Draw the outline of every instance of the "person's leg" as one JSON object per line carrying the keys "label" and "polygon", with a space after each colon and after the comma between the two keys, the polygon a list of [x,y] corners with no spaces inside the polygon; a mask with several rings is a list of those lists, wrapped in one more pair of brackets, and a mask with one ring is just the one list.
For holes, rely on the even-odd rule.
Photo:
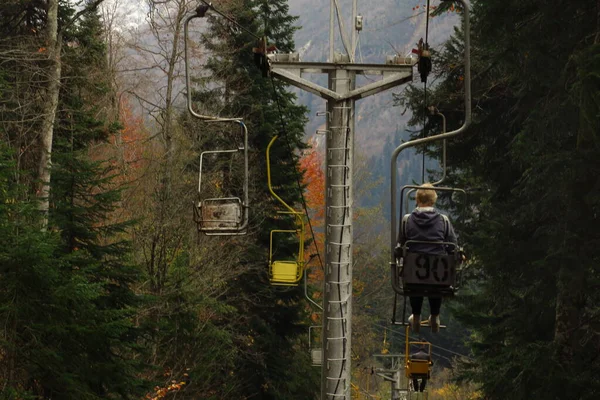
{"label": "person's leg", "polygon": [[431,315],[429,319],[429,323],[433,332],[435,333],[439,332],[440,319],[439,316],[441,308],[442,298],[434,298],[428,297],[431,313]]}
{"label": "person's leg", "polygon": [[430,307],[431,315],[436,316],[438,316],[440,313],[442,301],[442,298],[434,298],[428,297]]}
{"label": "person's leg", "polygon": [[427,378],[423,378],[421,379],[420,392],[424,392],[427,382]]}
{"label": "person's leg", "polygon": [[412,313],[412,314],[417,315],[421,315],[422,306],[424,301],[423,297],[410,297],[410,302]]}
{"label": "person's leg", "polygon": [[411,306],[412,314],[409,318],[409,324],[414,333],[419,333],[420,327],[421,315],[421,311],[424,299],[421,297],[410,297],[410,302]]}
{"label": "person's leg", "polygon": [[415,392],[418,391],[419,391],[419,382],[417,378],[413,378],[413,388]]}

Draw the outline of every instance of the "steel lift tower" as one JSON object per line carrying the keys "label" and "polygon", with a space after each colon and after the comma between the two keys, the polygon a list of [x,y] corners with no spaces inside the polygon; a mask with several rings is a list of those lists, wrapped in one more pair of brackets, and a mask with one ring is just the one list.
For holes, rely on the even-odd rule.
{"label": "steel lift tower", "polygon": [[[355,64],[354,59],[358,33],[362,28],[362,18],[357,13],[357,0],[353,0],[351,36],[349,41],[343,27],[343,19],[338,0],[331,0],[330,25],[330,46],[329,61],[325,63],[300,62],[298,53],[268,55],[272,75],[290,84],[320,96],[327,100],[326,123],[326,202],[325,271],[322,340],[323,365],[321,387],[321,400],[351,400],[351,334],[352,312],[353,189],[353,155],[355,131],[355,101],[412,81],[414,59],[397,56],[388,56],[385,64]],[[340,27],[342,42],[347,54],[334,53],[336,13]],[[306,73],[328,75],[328,87],[323,87],[302,77]],[[381,76],[380,80],[356,88],[356,75]]]}

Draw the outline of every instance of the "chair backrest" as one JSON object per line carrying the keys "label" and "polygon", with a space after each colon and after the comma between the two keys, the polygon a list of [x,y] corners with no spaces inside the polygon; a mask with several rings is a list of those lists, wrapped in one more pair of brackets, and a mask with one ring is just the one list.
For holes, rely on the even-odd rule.
{"label": "chair backrest", "polygon": [[[249,196],[248,191],[248,132],[246,126],[240,121],[233,121],[240,126],[243,142],[242,147],[217,150],[208,150],[201,152],[200,156],[198,182],[198,201],[195,211],[195,221],[198,225],[198,230],[207,235],[245,235],[248,222]],[[220,193],[211,193],[211,190],[206,188],[206,174],[210,177],[211,171],[207,172],[206,161],[206,157],[234,156],[241,152],[244,157],[235,164],[238,169],[236,177],[243,181],[239,187],[229,187],[227,191],[236,192],[234,196],[220,196]],[[240,175],[239,168],[243,168]]]}
{"label": "chair backrest", "polygon": [[455,285],[456,279],[456,270],[458,262],[456,255],[440,255],[406,252],[403,258],[402,271],[402,280],[405,285],[411,285],[420,284],[434,286],[442,286],[447,287]]}
{"label": "chair backrest", "polygon": [[406,376],[410,378],[418,376],[425,376],[429,377],[430,373],[430,369],[431,363],[426,360],[409,360],[409,361],[406,367]]}
{"label": "chair backrest", "polygon": [[200,207],[200,214],[199,227],[200,231],[236,231],[243,222],[243,207],[240,198],[221,198],[217,199],[205,199]]}

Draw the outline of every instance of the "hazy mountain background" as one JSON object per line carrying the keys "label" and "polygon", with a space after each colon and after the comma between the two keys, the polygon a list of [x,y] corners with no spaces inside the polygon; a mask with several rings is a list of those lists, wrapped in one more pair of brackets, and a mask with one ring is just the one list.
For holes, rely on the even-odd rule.
{"label": "hazy mountain background", "polygon": [[[371,171],[371,177],[378,185],[369,189],[369,196],[360,196],[357,200],[359,204],[372,206],[383,202],[387,209],[389,194],[389,159],[394,148],[403,140],[407,139],[406,123],[411,113],[394,106],[392,93],[400,94],[408,85],[404,85],[356,102],[356,166]],[[409,54],[421,37],[425,37],[426,18],[425,14],[426,2],[414,0],[358,0],[358,13],[363,16],[363,29],[360,33],[356,54],[356,62],[375,63],[385,63],[386,56],[396,54]],[[122,69],[132,72],[120,72],[125,78],[122,84],[130,92],[135,92],[148,100],[143,106],[147,115],[152,115],[155,111],[149,105],[160,101],[163,78],[157,68],[136,68],[154,63],[153,59],[135,49],[144,48],[160,51],[157,41],[147,30],[147,19],[152,11],[144,0],[107,0],[106,7],[113,7],[120,15],[118,29],[127,32],[125,40],[128,44],[125,60],[129,64]],[[300,52],[302,61],[327,61],[329,50],[329,22],[330,0],[289,0],[290,13],[298,17],[297,26],[301,28],[295,34],[296,49]],[[316,112],[325,110],[325,100],[297,88],[298,101],[310,110],[306,132],[307,138],[316,137],[319,147],[323,147],[322,136],[314,135],[317,129],[325,127],[324,117],[317,117]],[[450,36],[459,19],[456,14],[447,14],[430,19],[429,40],[431,47],[438,48]],[[401,155],[399,165],[399,182],[403,184],[420,179],[421,160],[411,148]],[[178,65],[175,85],[177,107],[181,112],[185,111],[183,93],[184,86],[182,65]],[[352,0],[339,0],[347,31],[353,25],[351,20]],[[196,21],[191,27],[192,37],[199,35],[206,27],[204,22]],[[336,51],[344,52],[336,19]],[[305,77],[326,86],[326,77],[322,75],[310,75]],[[377,77],[358,77],[357,86],[362,85]],[[422,87],[415,68],[414,84]],[[137,87],[129,88],[129,82],[135,82]],[[436,162],[427,164],[431,168],[435,168]]]}
{"label": "hazy mountain background", "polygon": [[[426,18],[424,12],[426,6],[425,2],[389,0],[367,1],[358,1],[358,13],[364,17],[364,27],[359,37],[356,59],[368,63],[384,63],[387,55],[392,55],[396,53],[409,54],[421,37],[425,37],[425,28]],[[356,140],[362,151],[369,156],[379,154],[388,138],[402,132],[409,115],[401,115],[403,110],[393,107],[392,92],[400,93],[404,87],[399,87],[357,102],[357,127]],[[289,0],[291,14],[299,17],[298,25],[302,27],[295,35],[296,47],[302,52],[301,61],[326,61],[329,49],[329,14],[330,2],[326,0]],[[432,18],[430,22],[429,42],[434,47],[438,46],[448,38],[458,20],[456,15]],[[307,133],[311,133],[324,123],[323,117],[314,117],[315,112],[325,109],[325,102],[316,96],[305,92],[299,92],[299,101],[311,109],[311,121],[307,128]],[[348,30],[351,25],[352,0],[339,0],[345,17],[344,23]],[[343,48],[339,39],[339,31],[336,31],[336,51],[342,52]],[[421,84],[415,74],[415,84]],[[363,84],[366,80],[362,78],[358,84]]]}
{"label": "hazy mountain background", "polygon": [[[372,188],[370,195],[357,199],[361,205],[374,205],[383,203],[387,216],[389,189],[389,159],[394,148],[403,140],[407,139],[406,123],[411,116],[402,109],[394,106],[392,93],[401,93],[408,85],[404,85],[356,102],[356,157],[371,173],[373,180],[378,182],[377,187]],[[387,55],[399,53],[405,55],[410,53],[420,39],[425,37],[426,14],[426,2],[389,0],[367,1],[358,1],[358,14],[363,16],[363,29],[360,33],[356,54],[356,62],[375,63],[384,63]],[[327,61],[329,49],[329,18],[330,2],[326,0],[289,0],[291,14],[299,17],[298,24],[301,28],[295,35],[296,48],[301,52],[301,61]],[[459,19],[455,13],[429,19],[429,42],[432,47],[440,47],[450,36]],[[309,137],[313,136],[316,130],[324,127],[324,117],[317,117],[315,113],[325,109],[325,101],[317,96],[297,89],[299,102],[307,106],[310,111],[306,132]],[[421,158],[412,150],[408,150],[401,157],[399,164],[399,175],[401,185],[420,178]],[[345,18],[344,23],[347,31],[351,25],[352,0],[339,0]],[[336,22],[336,51],[343,52],[339,29]],[[309,79],[325,85],[327,80],[324,76],[308,75]],[[369,79],[380,79],[374,77],[368,78],[360,77],[357,81],[357,86],[363,85]],[[414,84],[423,87],[415,68]],[[435,167],[436,163],[428,163],[429,168]],[[321,146],[322,137],[317,139]]]}

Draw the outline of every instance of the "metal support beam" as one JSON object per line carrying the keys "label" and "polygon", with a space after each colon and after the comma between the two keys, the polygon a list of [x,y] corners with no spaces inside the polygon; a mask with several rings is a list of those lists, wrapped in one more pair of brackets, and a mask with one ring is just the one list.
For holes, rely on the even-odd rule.
{"label": "metal support beam", "polygon": [[326,99],[327,100],[332,100],[337,101],[341,100],[341,96],[333,91],[318,85],[295,74],[284,69],[278,68],[273,68],[270,73],[284,81],[288,83],[297,87]]}
{"label": "metal support beam", "polygon": [[329,57],[328,61],[331,62],[335,61],[334,60],[335,30],[335,15],[334,6],[335,8],[334,0],[330,0],[330,21],[329,44]]}
{"label": "metal support beam", "polygon": [[[346,62],[330,63],[313,63],[295,62],[295,57],[270,56],[271,73],[286,82],[317,95],[327,100],[326,181],[326,243],[322,341],[323,363],[321,386],[321,400],[351,400],[351,344],[352,312],[353,190],[353,169],[355,122],[355,101],[370,96],[412,80],[412,64],[354,64]],[[382,79],[359,88],[355,88],[356,74],[381,75]],[[306,73],[326,73],[328,77],[328,88],[323,87],[302,77]]]}
{"label": "metal support beam", "polygon": [[[322,376],[321,399],[350,399],[351,393],[350,377],[351,365],[352,266],[352,219],[353,187],[352,183],[354,128],[354,100],[329,100],[326,108],[331,117],[327,123],[327,129],[330,133],[326,141],[326,262],[325,275],[323,329],[323,342],[324,366]],[[337,68],[329,73],[329,87],[343,98],[355,85],[355,72]]]}
{"label": "metal support beam", "polygon": [[391,400],[406,400],[410,394],[408,388],[408,382],[404,375],[404,362],[405,354],[388,354],[386,355],[374,355],[374,359],[388,359],[391,364],[389,368],[377,368],[375,371],[377,376],[382,378],[391,384]]}
{"label": "metal support beam", "polygon": [[[353,71],[358,74],[369,75],[383,75],[400,73],[405,74],[412,74],[413,67],[415,64],[415,59],[407,58],[391,58],[395,63],[389,62],[385,64],[364,63],[358,64],[344,62],[334,63],[282,61],[285,58],[278,54],[268,55],[272,69],[272,72],[282,70],[287,70],[298,75],[309,73],[328,73],[334,70],[342,70]],[[285,57],[286,60],[292,59],[296,59],[296,52],[289,56]]]}
{"label": "metal support beam", "polygon": [[374,82],[366,85],[358,89],[353,90],[342,97],[347,98],[352,100],[356,100],[368,97],[368,96],[384,91],[402,84],[412,82],[412,73],[396,73],[380,81]]}

